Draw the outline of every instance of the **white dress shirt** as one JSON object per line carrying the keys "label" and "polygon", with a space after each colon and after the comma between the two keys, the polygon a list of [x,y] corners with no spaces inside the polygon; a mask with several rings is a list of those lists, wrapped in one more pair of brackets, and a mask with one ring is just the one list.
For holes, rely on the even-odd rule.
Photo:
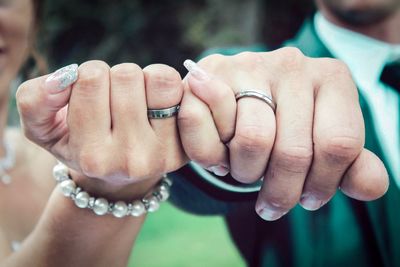
{"label": "white dress shirt", "polygon": [[383,42],[369,37],[337,26],[327,20],[321,13],[317,13],[314,18],[315,26],[317,34],[333,56],[341,60],[347,64],[361,93],[365,98],[371,109],[372,117],[380,144],[385,154],[390,169],[392,170],[396,184],[400,188],[400,154],[399,111],[400,99],[399,95],[391,88],[380,82],[380,76],[385,64],[400,58],[400,44],[395,45]]}

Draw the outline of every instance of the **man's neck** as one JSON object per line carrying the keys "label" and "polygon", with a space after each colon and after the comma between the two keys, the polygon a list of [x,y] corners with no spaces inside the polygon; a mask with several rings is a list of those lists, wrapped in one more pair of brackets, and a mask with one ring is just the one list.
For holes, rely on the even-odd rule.
{"label": "man's neck", "polygon": [[339,26],[350,30],[356,32],[360,33],[381,41],[393,44],[400,44],[400,10],[390,17],[378,23],[369,25],[361,26],[349,24],[328,12],[325,12],[325,10],[321,10],[324,16],[331,22]]}

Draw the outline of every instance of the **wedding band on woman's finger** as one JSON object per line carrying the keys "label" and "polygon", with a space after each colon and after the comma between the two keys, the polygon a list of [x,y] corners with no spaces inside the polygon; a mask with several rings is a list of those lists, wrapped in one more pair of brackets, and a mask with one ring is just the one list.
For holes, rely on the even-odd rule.
{"label": "wedding band on woman's finger", "polygon": [[147,115],[149,119],[162,119],[172,117],[176,115],[179,112],[180,106],[179,104],[168,108],[162,109],[148,109],[147,111]]}
{"label": "wedding band on woman's finger", "polygon": [[244,90],[235,94],[235,97],[237,101],[242,98],[247,97],[251,97],[259,99],[266,103],[273,111],[275,113],[276,108],[276,104],[275,103],[270,96],[267,95],[259,91],[253,90]]}

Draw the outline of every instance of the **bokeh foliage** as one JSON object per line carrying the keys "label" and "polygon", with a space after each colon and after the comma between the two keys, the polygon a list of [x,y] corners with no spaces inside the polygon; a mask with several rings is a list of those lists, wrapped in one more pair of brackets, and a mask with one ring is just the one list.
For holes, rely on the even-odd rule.
{"label": "bokeh foliage", "polygon": [[[172,0],[157,1],[153,0],[118,0],[114,1],[104,0],[79,1],[74,0],[48,1],[43,27],[43,33],[40,40],[42,49],[48,58],[51,66],[60,66],[73,62],[80,62],[90,59],[103,59],[111,65],[123,62],[135,62],[142,66],[157,62],[168,64],[182,70],[181,65],[185,58],[194,58],[207,47],[219,45],[244,44],[254,41],[252,32],[256,27],[254,17],[258,0],[245,1],[232,0],[228,1],[204,0],[194,1]],[[248,13],[246,17],[242,16],[243,12]]]}
{"label": "bokeh foliage", "polygon": [[47,1],[40,42],[43,51],[47,56],[51,67],[57,67],[73,62],[80,62],[90,59],[102,59],[112,65],[123,62],[135,62],[142,66],[157,62],[168,64],[183,72],[181,65],[185,58],[195,58],[202,51],[208,48],[217,46],[246,45],[258,42],[266,42],[273,47],[293,35],[303,19],[304,15],[310,11],[312,6],[310,0],[201,0],[194,1],[176,0],[93,0],[88,1],[76,0]]}

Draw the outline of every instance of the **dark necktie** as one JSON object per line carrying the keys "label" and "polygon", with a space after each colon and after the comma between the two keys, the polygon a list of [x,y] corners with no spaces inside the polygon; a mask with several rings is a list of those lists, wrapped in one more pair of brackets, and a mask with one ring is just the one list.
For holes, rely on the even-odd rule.
{"label": "dark necktie", "polygon": [[386,65],[383,70],[380,79],[382,82],[392,87],[398,91],[396,92],[400,92],[400,61],[397,61]]}

